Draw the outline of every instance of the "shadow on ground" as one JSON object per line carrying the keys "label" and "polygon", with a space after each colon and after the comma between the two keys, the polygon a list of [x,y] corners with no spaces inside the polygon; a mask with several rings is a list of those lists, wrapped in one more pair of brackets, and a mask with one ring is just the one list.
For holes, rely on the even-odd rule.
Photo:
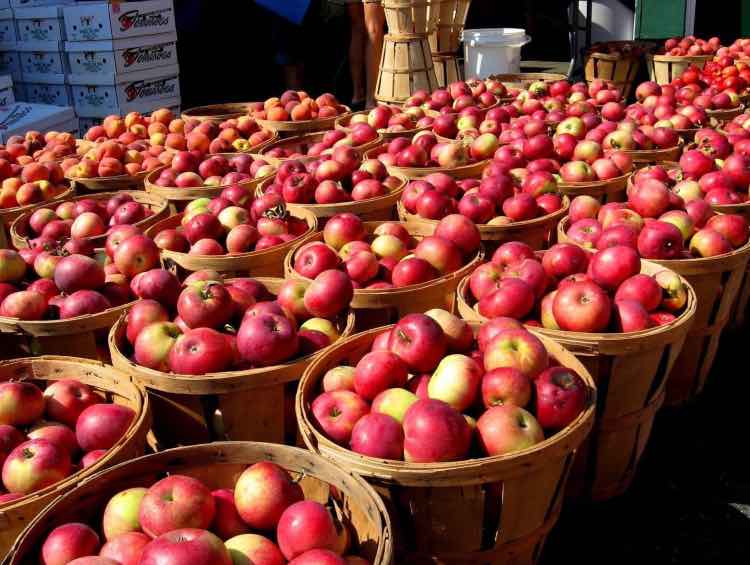
{"label": "shadow on ground", "polygon": [[727,335],[723,340],[714,369],[703,394],[694,404],[680,409],[664,409],[657,417],[653,433],[634,483],[626,496],[604,503],[566,508],[557,526],[550,536],[540,565],[554,565],[574,559],[577,565],[634,563],[685,564],[737,564],[750,562],[750,457],[748,453],[748,421],[750,417],[747,400],[750,395],[750,359],[748,355],[747,331]]}

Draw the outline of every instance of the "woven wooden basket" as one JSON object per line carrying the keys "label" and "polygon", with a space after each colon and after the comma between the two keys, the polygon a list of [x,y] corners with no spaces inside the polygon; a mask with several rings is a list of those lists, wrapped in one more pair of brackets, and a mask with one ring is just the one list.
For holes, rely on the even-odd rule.
{"label": "woven wooden basket", "polygon": [[306,133],[325,131],[332,129],[335,125],[336,120],[351,113],[351,109],[347,106],[343,106],[344,110],[341,114],[327,118],[322,118],[311,120],[291,121],[276,121],[260,119],[255,120],[261,127],[279,132],[284,135],[300,135]]}
{"label": "woven wooden basket", "polygon": [[106,191],[110,192],[121,190],[142,190],[144,187],[144,182],[147,176],[149,176],[150,171],[142,171],[134,175],[120,175],[108,177],[81,178],[79,177],[67,177],[80,192],[84,193],[87,191],[91,192]]}
{"label": "woven wooden basket", "polygon": [[[682,349],[696,313],[696,295],[688,283],[688,301],[685,311],[671,324],[637,332],[623,333],[581,333],[532,328],[536,332],[556,341],[573,353],[592,375],[598,390],[597,417],[593,432],[578,454],[569,485],[569,493],[572,497],[596,500],[605,500],[622,494],[627,491],[636,473],[638,463],[648,441],[656,412],[663,402],[667,378]],[[464,319],[480,323],[486,320],[474,308],[467,277],[458,287],[458,310]],[[642,272],[653,274],[665,269],[661,266],[642,260]]]}
{"label": "woven wooden basket", "polygon": [[572,199],[581,195],[587,195],[596,198],[602,203],[626,201],[626,191],[627,185],[632,173],[629,173],[612,179],[587,182],[562,182],[558,183],[558,190]]}
{"label": "woven wooden basket", "polygon": [[[91,360],[73,357],[40,356],[40,357],[17,359],[0,363],[0,381],[17,380],[30,380],[44,387],[51,382],[64,379],[75,379],[92,387],[108,401],[127,406],[135,410],[136,416],[124,436],[100,459],[92,465],[53,485],[0,506],[0,555],[16,555],[10,549],[15,540],[24,529],[44,508],[81,482],[105,468],[124,461],[128,461],[143,454],[151,416],[149,401],[143,389],[132,382],[129,376],[109,366]],[[37,562],[36,552],[33,563]]]}
{"label": "woven wooden basket", "polygon": [[382,4],[384,9],[389,33],[394,34],[418,34],[427,35],[436,29],[443,0],[383,0]]}
{"label": "woven wooden basket", "polygon": [[[484,160],[453,168],[429,167],[401,167],[393,165],[385,165],[390,175],[400,175],[409,179],[414,179],[421,178],[434,173],[444,173],[456,179],[476,178],[480,177],[483,170],[489,164],[489,160]],[[370,150],[365,153],[365,158],[369,159],[373,159],[387,150],[386,145],[381,145]]]}
{"label": "woven wooden basket", "polygon": [[[326,132],[315,132],[281,139],[267,145],[258,152],[260,156],[271,164],[277,166],[287,160],[294,160],[305,161],[317,159],[319,156],[307,156],[306,154],[310,147],[322,140]],[[272,157],[267,154],[275,148],[283,148],[299,152],[304,156],[290,158]],[[383,143],[383,137],[379,134],[375,140],[358,146],[352,146],[353,149],[362,154],[368,150]]]}
{"label": "woven wooden basket", "polygon": [[[293,444],[297,443],[297,430],[293,410],[293,401],[298,381],[307,365],[323,352],[295,359],[287,363],[267,367],[238,371],[231,371],[194,376],[163,372],[140,366],[129,357],[131,350],[125,335],[127,327],[125,314],[113,324],[109,336],[109,346],[113,365],[128,374],[148,391],[155,413],[152,430],[158,449],[220,440],[259,441]],[[354,314],[351,310],[335,321],[342,338],[352,335],[355,323]],[[282,278],[256,277],[275,296],[283,282]]]}
{"label": "woven wooden basket", "polygon": [[679,77],[690,65],[695,65],[702,69],[704,64],[712,59],[712,55],[692,56],[682,56],[654,55],[648,54],[646,58],[650,79],[656,82],[660,85],[670,84],[673,80]]}
{"label": "woven wooden basket", "polygon": [[296,402],[297,417],[302,435],[309,448],[340,467],[359,474],[371,483],[383,498],[393,520],[398,563],[421,565],[437,563],[448,565],[475,565],[498,564],[530,565],[537,562],[548,532],[556,523],[562,504],[565,485],[575,453],[591,429],[594,417],[594,383],[584,366],[569,352],[546,337],[539,335],[551,355],[562,365],[569,367],[581,375],[591,390],[590,403],[582,414],[565,429],[529,449],[507,455],[444,463],[419,464],[377,459],[360,455],[334,444],[321,433],[312,422],[310,405],[318,393],[323,376],[329,369],[343,364],[354,365],[370,348],[375,337],[389,327],[383,327],[355,335],[330,349],[309,366],[301,380]]}
{"label": "woven wooden basket", "polygon": [[665,162],[671,162],[678,161],[682,153],[684,145],[684,142],[681,138],[677,146],[667,148],[663,148],[643,150],[623,150],[623,152],[629,155],[632,159],[635,168],[639,168],[653,164],[659,164]]}
{"label": "woven wooden basket", "polygon": [[431,92],[439,88],[434,68],[432,57],[426,35],[390,35],[385,35],[380,64],[380,69],[375,90],[375,100],[386,103],[404,103],[416,90],[424,90]]}
{"label": "woven wooden basket", "polygon": [[11,208],[0,208],[0,249],[4,249],[8,248],[11,241],[10,232],[10,228],[15,219],[29,211],[43,205],[55,205],[74,196],[75,194],[75,188],[72,184],[69,188],[57,196],[43,203],[39,203]]}
{"label": "woven wooden basket", "polygon": [[[143,231],[158,221],[167,217],[169,213],[167,201],[159,196],[141,191],[120,191],[116,193],[98,193],[76,197],[70,200],[77,201],[85,199],[91,199],[101,201],[106,201],[117,194],[128,193],[134,201],[142,204],[152,211],[151,215],[133,224]],[[14,248],[19,249],[29,247],[29,240],[33,238],[29,237],[29,220],[34,211],[41,208],[54,208],[46,203],[19,216],[10,226],[10,233]],[[92,242],[97,247],[103,247],[108,235],[104,235],[81,238]]]}
{"label": "woven wooden basket", "polygon": [[[434,308],[443,308],[453,312],[455,308],[455,291],[461,279],[474,270],[483,260],[484,250],[480,249],[474,258],[458,270],[427,282],[398,288],[384,289],[355,289],[351,306],[357,313],[358,329],[366,329],[393,322],[410,313],[421,313]],[[284,259],[284,277],[307,281],[311,280],[296,272],[293,267],[295,254],[303,245],[312,241],[323,241],[323,234],[319,232],[290,250]],[[370,235],[381,222],[365,222],[365,228]],[[405,224],[410,233],[418,239],[422,237],[411,225]]]}
{"label": "woven wooden basket", "polygon": [[3,565],[32,565],[37,563],[39,549],[49,531],[66,522],[85,522],[97,527],[103,509],[111,497],[124,489],[141,486],[147,487],[167,475],[188,475],[200,480],[211,489],[232,488],[238,477],[247,466],[263,461],[270,461],[286,469],[301,485],[306,498],[334,508],[352,534],[352,544],[358,554],[364,556],[374,565],[393,565],[392,527],[385,507],[373,489],[363,480],[315,455],[301,449],[265,443],[235,442],[219,442],[210,444],[185,447],[145,456],[116,466],[83,481],[74,489],[60,498],[37,517],[15,544],[9,558]]}
{"label": "woven wooden basket", "polygon": [[623,56],[606,53],[589,52],[587,55],[584,69],[586,81],[589,83],[597,79],[604,80],[613,84],[620,92],[624,100],[627,99],[631,92],[634,81],[638,73],[641,61],[641,57],[635,55]]}
{"label": "woven wooden basket", "polygon": [[250,103],[224,103],[195,107],[181,112],[181,118],[186,120],[189,119],[197,119],[201,121],[211,121],[219,124],[229,119],[241,117],[249,113]]}
{"label": "woven wooden basket", "polygon": [[[488,254],[492,252],[501,244],[510,241],[520,241],[525,243],[536,250],[544,249],[553,243],[556,237],[556,228],[560,219],[567,214],[570,202],[567,197],[563,197],[563,206],[556,212],[530,220],[522,221],[500,226],[481,224],[477,224],[485,250]],[[417,215],[409,213],[399,200],[397,206],[399,218],[407,224],[410,230],[417,235],[424,236],[432,235],[440,222],[436,220],[425,219]]]}
{"label": "woven wooden basket", "polygon": [[440,88],[445,88],[449,85],[454,82],[463,80],[463,73],[455,55],[433,55],[433,65],[437,82]]}
{"label": "woven wooden basket", "polygon": [[[697,298],[697,308],[695,318],[682,351],[669,375],[666,393],[666,404],[671,406],[683,404],[694,399],[702,390],[714,361],[722,332],[729,321],[750,257],[750,242],[744,246],[730,253],[714,257],[673,260],[652,260],[650,261],[674,271],[688,281],[693,288]],[[568,217],[562,219],[558,227],[558,242],[571,242],[567,239]]]}
{"label": "woven wooden basket", "polygon": [[740,104],[737,108],[719,109],[714,109],[706,110],[706,115],[710,118],[717,121],[724,122],[728,121],[741,114],[745,111],[745,104]]}
{"label": "woven wooden basket", "polygon": [[440,4],[435,29],[429,36],[429,40],[431,51],[435,54],[450,55],[454,55],[460,46],[460,42],[461,34],[464,28],[471,0],[442,0]]}

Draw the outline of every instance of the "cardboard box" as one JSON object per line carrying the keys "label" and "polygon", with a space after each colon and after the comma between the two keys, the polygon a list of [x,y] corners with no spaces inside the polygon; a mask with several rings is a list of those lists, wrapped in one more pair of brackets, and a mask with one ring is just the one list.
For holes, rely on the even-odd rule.
{"label": "cardboard box", "polygon": [[82,134],[92,125],[101,124],[102,119],[108,115],[113,114],[124,116],[130,112],[139,112],[144,115],[149,114],[155,110],[161,108],[170,108],[178,117],[180,113],[180,98],[176,97],[175,98],[161,99],[153,101],[137,102],[128,103],[120,107],[115,110],[99,111],[88,109],[76,112],[80,120],[90,124],[86,127],[81,126]]}
{"label": "cardboard box", "polygon": [[28,41],[26,42],[18,42],[17,47],[19,56],[22,75],[31,74],[64,74],[67,70],[67,61],[63,50],[63,46],[62,42],[54,41]]}
{"label": "cardboard box", "polygon": [[70,86],[66,84],[65,75],[28,75],[24,74],[24,83],[22,83],[24,90],[24,100],[33,103],[47,104],[59,106],[73,106],[73,100]]}
{"label": "cardboard box", "polygon": [[60,41],[65,40],[63,16],[63,6],[43,6],[37,7],[17,8],[14,13],[16,21],[17,36],[20,41]]}
{"label": "cardboard box", "polygon": [[0,50],[5,49],[5,46],[14,46],[17,38],[16,35],[16,28],[12,10],[8,8],[4,9],[0,9]]}
{"label": "cardboard box", "polygon": [[0,51],[0,75],[10,75],[14,81],[21,81],[21,68],[19,54],[15,49],[11,50]]}
{"label": "cardboard box", "polygon": [[173,65],[119,75],[89,74],[69,74],[66,79],[71,86],[75,106],[78,114],[90,117],[97,115],[105,116],[120,109],[132,106],[135,103],[152,102],[167,98],[179,98],[180,92],[178,72],[178,65]]}
{"label": "cardboard box", "polygon": [[175,16],[172,0],[148,0],[139,2],[101,3],[84,3],[66,7],[63,12],[67,39],[73,41],[92,41],[113,38],[123,38],[171,32],[175,32]]}
{"label": "cardboard box", "polygon": [[76,0],[10,0],[9,3],[11,8],[15,9],[31,7],[46,6],[62,5],[73,4]]}
{"label": "cardboard box", "polygon": [[0,106],[6,106],[15,102],[14,83],[9,75],[0,75]]}
{"label": "cardboard box", "polygon": [[175,33],[167,33],[123,39],[113,39],[97,41],[73,42],[69,41],[65,43],[65,47],[70,73],[75,74],[98,73],[119,74],[157,67],[177,64],[177,52],[176,45],[177,37]]}
{"label": "cardboard box", "polygon": [[0,143],[5,143],[8,138],[13,135],[21,135],[30,130],[47,131],[62,127],[67,124],[73,124],[75,117],[73,108],[38,104],[32,104],[24,102],[17,102],[8,106],[0,107]]}

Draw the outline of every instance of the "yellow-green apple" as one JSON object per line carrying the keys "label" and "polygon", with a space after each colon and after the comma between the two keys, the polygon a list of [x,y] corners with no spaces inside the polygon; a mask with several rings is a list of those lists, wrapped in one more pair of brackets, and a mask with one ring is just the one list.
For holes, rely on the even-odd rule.
{"label": "yellow-green apple", "polygon": [[264,461],[252,465],[243,471],[237,480],[234,491],[236,509],[244,521],[253,529],[267,531],[274,531],[284,510],[294,503],[304,499],[304,494],[300,486],[284,469],[269,461]]}
{"label": "yellow-green apple", "polygon": [[407,254],[406,244],[396,236],[391,234],[382,234],[384,235],[379,235],[372,241],[371,246],[372,251],[378,258],[389,257],[399,260]]}
{"label": "yellow-green apple", "polygon": [[562,287],[558,288],[552,307],[554,318],[561,329],[568,331],[585,332],[597,332],[602,331],[608,326],[611,313],[611,302],[605,291],[595,283],[588,281],[582,281],[569,283]]}
{"label": "yellow-green apple", "polygon": [[52,383],[45,389],[43,394],[47,418],[73,427],[82,411],[89,406],[104,401],[89,385],[73,379],[62,379]]}
{"label": "yellow-green apple", "polygon": [[372,402],[371,412],[387,414],[393,418],[401,424],[402,423],[406,412],[411,405],[418,400],[416,394],[404,388],[390,388],[377,395]]}
{"label": "yellow-green apple", "polygon": [[477,423],[477,428],[482,449],[489,456],[503,455],[526,449],[544,440],[544,435],[541,427],[533,415],[522,408],[511,404],[505,404],[492,407],[482,414]]}
{"label": "yellow-green apple", "polygon": [[428,387],[428,397],[435,399],[442,400],[461,413],[470,407],[475,401],[482,378],[482,369],[473,359],[467,356],[458,354],[451,354],[442,359],[431,378]]}
{"label": "yellow-green apple", "polygon": [[305,292],[304,302],[307,309],[313,316],[327,318],[331,318],[347,308],[353,296],[353,290],[352,282],[348,275],[342,271],[335,269],[330,269],[318,274]]}
{"label": "yellow-green apple", "polygon": [[363,222],[358,216],[350,213],[343,213],[335,216],[328,220],[325,226],[323,233],[325,243],[329,245],[338,251],[347,243],[351,241],[364,240],[366,234]]}
{"label": "yellow-green apple", "polygon": [[383,391],[390,388],[404,387],[408,378],[408,367],[398,355],[389,351],[373,351],[364,355],[356,365],[354,379],[354,388],[356,393],[366,400],[372,400]]}
{"label": "yellow-green apple", "polygon": [[700,186],[696,180],[686,179],[676,184],[672,189],[673,193],[681,198],[686,204],[695,200],[701,199],[703,196]]}
{"label": "yellow-green apple", "polygon": [[486,346],[483,359],[485,370],[489,371],[501,367],[509,367],[516,368],[529,378],[533,379],[543,370],[547,368],[549,360],[547,352],[542,342],[536,336],[524,329],[508,329],[500,332],[493,337]]}
{"label": "yellow-green apple", "polygon": [[444,274],[450,273],[459,269],[462,264],[462,259],[461,252],[456,244],[442,237],[432,236],[427,236],[420,241],[414,251],[415,257],[423,259],[430,263],[439,273]]}
{"label": "yellow-green apple", "polygon": [[400,422],[388,414],[376,412],[371,412],[358,420],[352,431],[350,442],[351,451],[367,456],[382,459],[390,459],[399,460],[403,459],[404,437],[403,429]]}
{"label": "yellow-green apple", "polygon": [[304,301],[304,296],[309,283],[299,280],[289,279],[284,281],[279,289],[276,300],[281,306],[293,315],[298,320],[307,319],[310,315],[305,306]]}
{"label": "yellow-green apple", "polygon": [[339,339],[340,335],[336,326],[332,321],[324,318],[314,317],[307,320],[300,326],[300,330],[314,330],[322,333],[328,337],[331,343],[333,343]]}
{"label": "yellow-green apple", "polygon": [[572,183],[585,182],[594,180],[596,176],[590,165],[584,161],[580,160],[570,161],[562,166],[559,173],[563,181]]}
{"label": "yellow-green apple", "polygon": [[424,314],[436,321],[443,331],[446,337],[447,350],[451,352],[460,353],[464,353],[470,349],[474,340],[474,335],[472,330],[468,323],[449,312],[443,309],[431,309]]}
{"label": "yellow-green apple", "polygon": [[626,279],[640,272],[640,258],[637,251],[627,246],[613,246],[594,254],[590,261],[588,273],[594,282],[605,289],[614,290]]}
{"label": "yellow-green apple", "polygon": [[471,445],[473,433],[465,418],[446,403],[436,399],[420,399],[407,410],[403,424],[405,438],[404,443],[404,457],[407,462],[423,463],[453,461],[464,458],[468,452]]}
{"label": "yellow-green apple", "polygon": [[351,436],[351,431],[357,421],[364,415],[370,412],[370,408],[365,400],[354,392],[343,390],[324,392],[313,401],[311,408],[316,421],[322,430],[330,439],[342,445],[347,445]]}
{"label": "yellow-green apple", "polygon": [[663,292],[661,288],[654,277],[643,274],[637,274],[625,280],[618,288],[614,297],[615,302],[622,300],[634,300],[639,303],[648,311],[652,311],[657,309],[661,305]]}
{"label": "yellow-green apple", "polygon": [[115,251],[113,259],[114,263],[122,274],[131,278],[139,273],[147,271],[157,267],[159,260],[159,249],[151,238],[140,234],[135,234],[121,242]]}
{"label": "yellow-green apple", "polygon": [[108,558],[121,565],[137,565],[145,547],[151,542],[151,538],[142,532],[126,532],[115,537],[107,541],[102,547],[99,553],[100,557]]}
{"label": "yellow-green apple", "polygon": [[391,235],[396,237],[402,241],[405,246],[409,245],[411,240],[411,236],[405,226],[398,222],[386,222],[377,226],[373,231],[373,235],[377,236],[386,235]]}
{"label": "yellow-green apple", "polygon": [[323,378],[322,385],[324,392],[331,392],[339,390],[354,391],[354,386],[355,368],[350,366],[338,366],[327,371]]}
{"label": "yellow-green apple", "polygon": [[153,369],[160,370],[164,370],[168,368],[168,361],[170,352],[174,345],[177,339],[182,333],[177,325],[169,321],[154,322],[146,326],[139,331],[134,343],[134,358],[138,364]]}
{"label": "yellow-green apple", "polygon": [[63,448],[43,439],[37,439],[27,441],[15,447],[6,458],[2,470],[2,482],[8,492],[26,495],[58,482],[70,475],[72,466],[69,453]]}
{"label": "yellow-green apple", "polygon": [[100,548],[100,540],[96,532],[86,524],[71,522],[56,527],[48,534],[42,545],[40,559],[40,563],[47,565],[64,565],[73,561],[77,558],[96,555]]}
{"label": "yellow-green apple", "polygon": [[659,217],[659,221],[670,223],[679,229],[682,235],[684,240],[688,240],[692,235],[694,231],[694,224],[692,219],[684,210],[671,210],[666,212]]}
{"label": "yellow-green apple", "polygon": [[500,367],[483,374],[481,385],[481,393],[484,406],[488,409],[494,406],[509,404],[521,407],[527,406],[531,399],[532,388],[530,379],[517,369],[510,367]]}
{"label": "yellow-green apple", "polygon": [[6,424],[14,426],[25,426],[33,423],[41,418],[45,408],[45,402],[41,390],[32,383],[15,381],[0,382],[0,424]]}
{"label": "yellow-green apple", "polygon": [[236,206],[229,206],[219,212],[218,219],[221,225],[228,231],[239,225],[246,224],[250,221],[250,215],[247,209]]}
{"label": "yellow-green apple", "polygon": [[143,487],[134,487],[119,492],[110,498],[104,510],[102,521],[102,531],[106,539],[110,540],[124,533],[131,532],[140,532],[141,530],[139,515],[141,503],[148,489]]}
{"label": "yellow-green apple", "polygon": [[86,289],[93,290],[102,286],[105,281],[105,275],[103,269],[95,259],[82,255],[74,254],[62,258],[57,264],[54,270],[54,282],[60,291],[67,294],[71,294],[78,290],[82,290]]}
{"label": "yellow-green apple", "polygon": [[589,397],[589,392],[585,383],[578,374],[567,368],[558,366],[547,369],[535,380],[535,412],[538,422],[544,430],[559,430],[565,428],[581,414],[585,408]]}
{"label": "yellow-green apple", "polygon": [[286,561],[277,546],[269,539],[263,536],[256,534],[243,534],[231,538],[226,541],[225,545],[231,557],[233,565],[285,565]]}
{"label": "yellow-green apple", "polygon": [[25,320],[41,320],[47,309],[47,300],[43,294],[33,291],[26,290],[11,293],[4,298],[0,304],[0,316]]}
{"label": "yellow-green apple", "polygon": [[558,330],[561,329],[554,317],[553,306],[555,297],[558,290],[554,290],[543,297],[543,298],[540,304],[540,319],[542,326],[547,329]]}
{"label": "yellow-green apple", "polygon": [[136,302],[129,311],[127,317],[127,324],[126,337],[131,344],[135,344],[136,339],[141,330],[153,323],[167,321],[169,320],[169,315],[165,307],[155,300],[147,299]]}
{"label": "yellow-green apple", "polygon": [[686,304],[688,295],[686,286],[680,276],[673,272],[668,270],[664,270],[654,274],[654,279],[661,288],[663,293],[663,296],[660,307],[670,312],[676,312],[681,310]]}
{"label": "yellow-green apple", "polygon": [[133,409],[127,406],[111,403],[98,403],[85,408],[81,413],[76,423],[76,438],[80,447],[85,451],[90,451],[98,449],[110,449],[120,440],[127,431],[135,418],[135,413]]}
{"label": "yellow-green apple", "polygon": [[681,257],[684,247],[684,241],[682,232],[675,226],[669,223],[656,220],[645,225],[639,234],[637,244],[638,252],[643,258],[650,259],[676,259]]}
{"label": "yellow-green apple", "polygon": [[215,505],[215,515],[211,526],[211,530],[224,540],[249,532],[249,526],[243,521],[236,508],[234,493],[232,489],[225,488],[212,491],[211,494],[213,496]]}
{"label": "yellow-green apple", "polygon": [[435,369],[444,356],[447,349],[446,337],[440,325],[434,320],[425,314],[413,313],[405,316],[397,323],[391,331],[388,345],[390,350],[403,360],[412,371],[423,373],[430,372]]}
{"label": "yellow-green apple", "polygon": [[702,228],[694,234],[690,240],[689,250],[694,257],[711,257],[731,252],[733,248],[730,242],[719,231],[709,228]]}
{"label": "yellow-green apple", "polygon": [[176,529],[160,535],[144,548],[139,561],[139,565],[147,565],[189,563],[193,565],[232,565],[232,561],[221,539],[207,529],[189,528]]}
{"label": "yellow-green apple", "polygon": [[331,514],[322,504],[312,500],[304,500],[294,503],[284,510],[279,520],[277,528],[277,539],[280,550],[287,560],[291,560],[307,551],[315,549],[334,549],[337,539],[337,532]]}
{"label": "yellow-green apple", "polygon": [[140,501],[139,518],[141,529],[152,538],[182,528],[195,528],[206,529],[210,526],[215,514],[215,503],[210,491],[202,482],[192,477],[176,474],[157,481],[150,487]]}
{"label": "yellow-green apple", "polygon": [[28,439],[43,439],[48,441],[53,444],[66,450],[72,459],[74,455],[76,455],[79,449],[73,429],[59,422],[52,422],[41,420],[32,426],[27,435]]}
{"label": "yellow-green apple", "polygon": [[38,254],[34,260],[34,271],[40,278],[53,279],[56,267],[63,258],[62,256],[56,255],[46,251],[43,251]]}

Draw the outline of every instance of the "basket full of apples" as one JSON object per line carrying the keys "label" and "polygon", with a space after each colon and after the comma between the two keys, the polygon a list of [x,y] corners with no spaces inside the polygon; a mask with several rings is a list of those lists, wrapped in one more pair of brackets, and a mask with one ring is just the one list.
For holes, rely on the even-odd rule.
{"label": "basket full of apples", "polygon": [[375,129],[379,135],[386,139],[403,136],[410,136],[421,131],[428,129],[432,126],[434,120],[439,114],[432,110],[426,110],[417,106],[402,107],[394,105],[379,104],[370,110],[366,110],[339,117],[335,123],[335,127],[350,134],[355,127],[361,124],[366,124]]}
{"label": "basket full of apples", "polygon": [[[534,563],[533,553],[557,518],[566,480],[565,467],[590,430],[594,415],[594,383],[587,371],[573,355],[552,340],[523,329],[518,323],[501,331],[487,331],[488,326],[471,325],[442,309],[406,315],[395,324],[359,333],[328,350],[307,368],[300,383],[296,404],[300,430],[307,446],[338,466],[356,472],[388,494],[394,521],[402,525],[395,538],[399,562],[413,563],[416,555],[438,562],[451,562],[459,554],[463,563],[483,560],[498,563],[507,561],[512,553],[517,562]],[[497,513],[476,512],[478,496]],[[499,534],[497,512],[506,516]],[[489,527],[493,533],[489,536],[478,535]],[[439,531],[430,525],[440,523]]]}
{"label": "basket full of apples", "polygon": [[660,84],[669,84],[691,65],[701,67],[713,58],[713,56],[721,46],[720,38],[716,37],[704,40],[691,35],[683,38],[676,37],[668,39],[660,49],[661,54],[648,54],[646,58],[650,79]]}
{"label": "basket full of apples", "polygon": [[334,129],[285,138],[269,144],[258,153],[272,164],[278,166],[282,161],[290,159],[301,160],[318,158],[323,155],[330,155],[338,146],[344,146],[362,153],[382,143],[383,137],[368,123],[354,125],[348,133],[341,129]]}
{"label": "basket full of apples", "polygon": [[19,216],[10,226],[11,238],[16,249],[40,246],[52,246],[65,243],[69,239],[86,240],[96,247],[103,247],[110,230],[116,226],[129,225],[142,231],[168,215],[168,202],[159,196],[141,191],[119,191],[115,193],[96,193],[66,200],[54,207],[42,205]]}
{"label": "basket full of apples", "polygon": [[0,513],[5,518],[0,525],[0,553],[6,555],[22,530],[50,503],[88,477],[107,467],[143,454],[150,421],[149,401],[143,389],[132,382],[128,376],[110,366],[86,359],[71,357],[40,356],[6,361],[0,367],[0,467],[2,471],[2,493],[0,497]]}
{"label": "basket full of apples", "polygon": [[590,83],[597,79],[603,80],[613,83],[620,91],[624,99],[629,96],[634,81],[638,73],[642,57],[657,46],[653,43],[637,41],[612,41],[610,42],[599,42],[592,45],[587,54],[584,66],[585,78]]}
{"label": "basket full of apples", "polygon": [[159,414],[151,428],[159,445],[167,447],[226,439],[246,441],[268,441],[293,444],[297,433],[291,406],[296,382],[307,365],[317,354],[353,331],[354,315],[349,309],[351,283],[346,279],[340,287],[334,280],[340,272],[323,273],[310,282],[269,278],[220,280],[218,273],[201,271],[188,278],[183,285],[147,272],[138,282],[143,298],[114,324],[108,336],[113,365],[131,375],[157,398],[165,394],[171,399],[168,405],[159,404]]}
{"label": "basket full of apples", "polygon": [[625,188],[633,170],[633,158],[628,152],[616,150],[605,153],[601,144],[592,139],[575,140],[570,134],[555,136],[555,145],[560,156],[570,158],[560,168],[558,173],[560,180],[558,185],[561,192],[572,198],[583,194],[592,196],[604,202],[625,200]]}
{"label": "basket full of apples", "polygon": [[305,450],[267,443],[221,442],[175,449],[142,457],[107,470],[60,498],[35,520],[11,550],[8,565],[35,563],[111,564],[164,563],[203,565],[230,565],[234,563],[310,565],[393,565],[391,522],[381,499],[365,481]]}
{"label": "basket full of apples", "polygon": [[[665,381],[685,341],[696,314],[696,297],[692,287],[676,273],[664,267],[640,259],[636,251],[621,244],[592,253],[570,243],[557,244],[541,254],[521,243],[511,242],[500,247],[490,259],[462,281],[458,288],[458,310],[463,318],[482,323],[488,328],[504,326],[517,319],[571,350],[596,378],[603,397],[590,447],[585,449],[571,483],[571,493],[591,499],[607,499],[625,492],[632,481],[635,468],[656,412],[664,400]],[[588,456],[590,448],[596,453],[595,457]]]}
{"label": "basket full of apples", "polygon": [[344,213],[333,217],[327,222],[323,231],[290,250],[283,262],[286,278],[310,281],[330,269],[339,272],[355,286],[350,306],[358,311],[361,324],[369,326],[412,312],[422,312],[431,308],[452,308],[455,290],[459,280],[474,269],[483,256],[479,231],[471,221],[460,215],[448,216],[440,222],[432,235],[427,236],[415,235],[409,224],[396,222],[364,222],[354,214]]}
{"label": "basket full of apples", "polygon": [[280,132],[285,135],[328,130],[333,128],[338,117],[350,113],[351,109],[340,103],[333,94],[325,93],[315,98],[310,97],[305,91],[286,90],[280,97],[272,97],[262,102],[254,102],[249,104],[249,115],[253,118],[263,127]]}

